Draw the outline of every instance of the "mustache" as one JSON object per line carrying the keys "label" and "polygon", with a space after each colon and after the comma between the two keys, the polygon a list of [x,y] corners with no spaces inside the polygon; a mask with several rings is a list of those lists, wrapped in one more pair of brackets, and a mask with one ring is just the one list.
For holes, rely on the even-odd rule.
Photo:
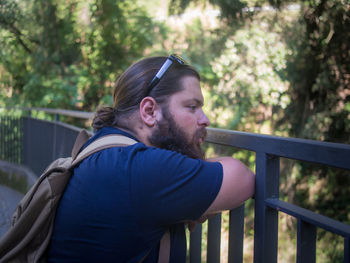
{"label": "mustache", "polygon": [[203,141],[206,139],[207,135],[207,131],[205,127],[201,127],[203,128],[199,128],[195,133],[194,138],[198,139],[201,138],[203,139]]}

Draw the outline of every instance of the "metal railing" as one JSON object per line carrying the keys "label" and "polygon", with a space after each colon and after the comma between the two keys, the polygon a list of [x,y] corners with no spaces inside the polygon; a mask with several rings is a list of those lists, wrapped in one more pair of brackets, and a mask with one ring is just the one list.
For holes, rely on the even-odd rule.
{"label": "metal railing", "polygon": [[21,158],[23,146],[23,140],[22,142],[23,135],[22,122],[22,118],[18,117],[3,115],[5,116],[0,116],[0,159],[9,161],[15,163],[20,163],[22,162]]}
{"label": "metal railing", "polygon": [[[297,219],[297,234],[296,263],[316,262],[316,229],[320,228],[340,236],[344,239],[344,262],[350,263],[350,226],[340,222],[287,202],[280,200],[279,180],[280,176],[280,159],[285,158],[345,169],[350,171],[350,145],[281,137],[209,128],[207,142],[216,145],[222,145],[255,152],[256,178],[256,183],[254,215],[254,263],[272,263],[277,262],[278,234],[278,213],[285,213]],[[12,120],[8,117],[0,117],[0,158],[15,162],[19,162],[31,168],[36,174],[40,174],[47,165],[56,158],[69,155],[76,136],[80,129],[76,127],[59,122],[57,117],[52,121],[39,120],[28,115]],[[189,262],[194,263],[205,261],[209,263],[220,262],[221,215],[218,215],[208,221],[206,259],[202,259],[202,228],[198,227],[190,236],[189,253]],[[230,212],[229,225],[228,252],[227,258],[229,263],[243,262],[244,204]],[[83,118],[91,118],[92,113],[86,113],[47,109],[29,109],[33,111],[42,111],[57,115],[65,115]]]}
{"label": "metal railing", "polygon": [[350,249],[349,243],[350,237],[350,226],[300,207],[283,201],[279,199],[279,191],[280,157],[314,163],[350,170],[350,145],[309,140],[271,136],[215,129],[209,129],[209,135],[207,140],[212,143],[226,145],[256,152],[256,161],[255,216],[254,229],[254,263],[263,262],[270,263],[277,262],[278,232],[278,212],[282,212],[294,217],[297,219],[297,263],[305,263],[316,262],[316,229],[320,228],[341,236],[344,238],[344,262],[349,263],[350,261],[349,255]]}

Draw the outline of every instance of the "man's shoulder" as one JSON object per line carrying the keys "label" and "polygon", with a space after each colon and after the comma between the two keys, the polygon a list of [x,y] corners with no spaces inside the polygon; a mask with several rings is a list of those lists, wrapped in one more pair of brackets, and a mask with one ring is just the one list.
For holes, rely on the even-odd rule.
{"label": "man's shoulder", "polygon": [[139,173],[154,174],[154,176],[168,176],[186,174],[200,174],[210,172],[220,173],[222,169],[221,165],[219,163],[209,162],[199,159],[195,159],[174,151],[155,147],[150,147],[141,143],[131,146],[125,151],[129,151],[127,163],[129,162],[132,173]]}
{"label": "man's shoulder", "polygon": [[129,147],[126,151],[131,151],[133,152],[136,159],[140,158],[149,162],[159,162],[163,161],[168,162],[179,160],[183,161],[188,160],[196,162],[201,160],[197,159],[194,159],[182,154],[175,151],[160,148],[151,146],[148,146],[142,143],[138,143],[134,145]]}

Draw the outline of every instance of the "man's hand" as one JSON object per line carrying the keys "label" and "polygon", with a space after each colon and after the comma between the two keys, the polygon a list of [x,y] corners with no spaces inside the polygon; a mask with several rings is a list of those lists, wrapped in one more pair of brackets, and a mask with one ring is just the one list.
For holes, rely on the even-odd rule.
{"label": "man's hand", "polygon": [[201,224],[203,223],[208,219],[213,217],[217,215],[219,213],[214,213],[212,214],[204,215],[199,218],[198,220],[194,221],[188,221],[187,224],[188,228],[190,232],[194,232],[195,228],[197,224]]}

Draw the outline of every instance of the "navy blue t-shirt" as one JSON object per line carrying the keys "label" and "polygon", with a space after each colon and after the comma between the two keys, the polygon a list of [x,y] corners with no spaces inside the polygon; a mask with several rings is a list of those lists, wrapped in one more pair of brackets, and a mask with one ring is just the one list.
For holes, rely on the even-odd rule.
{"label": "navy blue t-shirt", "polygon": [[[171,238],[171,245],[170,262],[185,262],[186,254],[186,242],[184,222],[188,220],[196,220],[206,211],[217,195],[221,186],[223,174],[221,164],[194,159],[172,151],[146,146],[140,142],[131,146],[106,149],[89,156],[76,168],[61,200],[58,208],[48,254],[48,262],[138,262],[148,253],[147,258],[142,262],[157,262],[159,247],[159,241],[166,230],[170,228]],[[102,136],[109,134],[123,134],[135,139],[127,133],[111,127],[105,127],[99,131],[90,139],[88,143]]]}

